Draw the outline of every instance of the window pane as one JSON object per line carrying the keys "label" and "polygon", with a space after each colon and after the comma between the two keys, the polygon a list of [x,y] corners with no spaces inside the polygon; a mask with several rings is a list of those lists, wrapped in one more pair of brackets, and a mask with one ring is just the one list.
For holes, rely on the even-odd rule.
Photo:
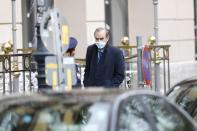
{"label": "window pane", "polygon": [[119,113],[118,127],[118,131],[148,131],[152,130],[165,131],[172,131],[170,130],[177,131],[185,131],[192,130],[192,127],[190,127],[190,123],[173,107],[162,98],[161,98],[157,96],[147,95],[139,96],[141,95],[137,96],[133,96],[129,98],[128,98],[121,103]]}
{"label": "window pane", "polygon": [[50,102],[46,103],[37,103],[33,102],[35,103],[22,104],[24,105],[9,107],[0,113],[0,131],[55,131],[67,131],[65,130],[74,131],[87,131],[91,129],[91,131],[107,131],[108,119],[110,105],[106,103],[100,103],[90,104],[84,103],[76,104],[78,103],[73,104],[55,103]]}
{"label": "window pane", "polygon": [[142,100],[146,105],[154,118],[154,121],[157,127],[160,131],[166,131],[173,130],[182,131],[186,131],[190,129],[189,124],[180,114],[178,114],[176,110],[163,99],[158,97],[152,96],[144,96],[143,95]]}
{"label": "window pane", "polygon": [[149,125],[148,121],[145,117],[145,113],[143,107],[142,109],[141,103],[138,102],[137,99],[132,99],[127,103],[123,103],[121,106],[123,107],[120,110],[120,116],[118,121],[119,123],[118,130],[121,131],[138,131],[136,130],[143,131],[150,131],[151,129]]}

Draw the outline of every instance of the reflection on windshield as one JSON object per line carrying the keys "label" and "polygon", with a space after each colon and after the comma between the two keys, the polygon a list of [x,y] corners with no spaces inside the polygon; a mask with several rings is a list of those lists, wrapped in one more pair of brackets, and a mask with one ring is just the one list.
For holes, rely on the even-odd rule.
{"label": "reflection on windshield", "polygon": [[148,123],[148,122],[145,117],[145,113],[144,110],[140,104],[136,99],[133,99],[127,103],[125,103],[126,105],[122,104],[124,105],[120,106],[124,108],[119,111],[121,111],[120,113],[119,124],[118,131],[137,131],[135,130],[144,131],[150,131],[151,129],[151,128]]}
{"label": "reflection on windshield", "polygon": [[175,130],[182,131],[187,131],[189,129],[188,124],[182,117],[183,116],[178,115],[176,111],[168,104],[163,99],[156,97],[151,97],[145,96],[141,99],[143,99],[144,103],[146,103],[146,105],[154,118],[154,122],[155,122],[158,129],[158,130],[163,131]]}
{"label": "reflection on windshield", "polygon": [[131,97],[130,100],[125,100],[121,105],[120,109],[120,113],[118,125],[118,131],[131,131],[135,130],[146,131],[154,130],[163,131],[185,131],[192,130],[189,123],[180,115],[177,112],[174,108],[163,99],[155,96],[150,96],[146,95],[148,96],[143,96]]}
{"label": "reflection on windshield", "polygon": [[58,104],[52,103],[48,104],[38,103],[35,103],[31,104],[26,104],[18,106],[13,106],[6,109],[0,114],[0,131],[68,131],[66,130],[73,131],[89,131],[91,128],[91,131],[103,131],[107,130],[109,105],[107,103],[85,104]]}

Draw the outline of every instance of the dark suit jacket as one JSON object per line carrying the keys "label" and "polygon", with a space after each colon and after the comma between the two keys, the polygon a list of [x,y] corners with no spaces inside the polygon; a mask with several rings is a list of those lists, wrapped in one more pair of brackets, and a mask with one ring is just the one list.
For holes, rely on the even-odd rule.
{"label": "dark suit jacket", "polygon": [[96,86],[113,87],[117,87],[121,84],[123,80],[125,75],[124,72],[125,71],[124,58],[122,51],[119,49],[110,45],[107,47],[105,47],[103,54],[98,64],[97,63],[98,53],[98,49],[96,45],[94,44],[88,47],[86,55],[86,65],[85,69],[84,80],[83,82],[85,87],[90,86]]}

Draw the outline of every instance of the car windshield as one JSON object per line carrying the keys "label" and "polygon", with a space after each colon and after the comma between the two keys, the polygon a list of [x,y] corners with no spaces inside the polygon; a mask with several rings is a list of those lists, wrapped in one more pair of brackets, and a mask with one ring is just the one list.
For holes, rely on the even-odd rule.
{"label": "car windshield", "polygon": [[48,103],[33,103],[29,102],[31,103],[22,104],[9,107],[4,109],[0,114],[0,131],[91,131],[105,131],[107,130],[109,110],[110,108],[110,104],[108,103],[95,103],[93,104],[89,103],[71,104],[46,102]]}

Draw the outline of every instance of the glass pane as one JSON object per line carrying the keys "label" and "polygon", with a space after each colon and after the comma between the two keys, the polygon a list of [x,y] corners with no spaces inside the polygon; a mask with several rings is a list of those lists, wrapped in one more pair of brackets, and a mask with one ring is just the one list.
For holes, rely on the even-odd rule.
{"label": "glass pane", "polygon": [[191,124],[185,120],[176,110],[163,99],[158,97],[152,96],[144,96],[143,95],[142,100],[146,105],[151,113],[151,114],[154,119],[154,123],[155,123],[159,131],[167,131],[171,130],[176,131],[186,131],[190,130],[189,124]]}
{"label": "glass pane", "polygon": [[184,88],[179,87],[181,86],[176,86],[173,90],[173,91],[167,96],[171,98],[168,100],[170,100],[174,102],[177,102],[175,101],[180,98],[177,97],[179,97],[181,93],[186,89]]}
{"label": "glass pane", "polygon": [[185,110],[190,114],[195,110],[197,101],[197,87],[195,86],[191,87],[193,88],[188,88],[187,91],[182,97],[179,101],[178,104]]}
{"label": "glass pane", "polygon": [[190,126],[191,123],[184,118],[181,113],[180,113],[173,107],[162,98],[161,98],[157,96],[147,95],[142,95],[144,96],[138,95],[140,96],[135,96],[128,98],[121,103],[119,111],[118,130],[119,131],[148,131],[152,130],[165,131],[185,131],[192,130],[192,126],[191,128]]}
{"label": "glass pane", "polygon": [[13,106],[6,109],[0,113],[0,131],[67,131],[65,130],[74,131],[89,131],[91,128],[91,131],[105,131],[107,130],[109,110],[110,105],[106,103],[86,104],[78,104],[44,103],[37,103],[33,102],[35,103],[24,104],[19,106]]}
{"label": "glass pane", "polygon": [[122,107],[120,110],[120,116],[118,122],[119,126],[118,127],[118,131],[150,131],[151,129],[149,125],[147,118],[146,120],[144,109],[142,108],[141,103],[138,102],[137,99],[131,99],[128,103],[124,103],[120,106]]}
{"label": "glass pane", "polygon": [[197,98],[197,86],[195,85],[191,87],[188,87],[191,85],[183,85],[181,86],[177,86],[169,95],[169,99],[172,100],[172,101],[177,103],[177,104],[191,115],[192,115],[192,114],[197,107],[196,108]]}

